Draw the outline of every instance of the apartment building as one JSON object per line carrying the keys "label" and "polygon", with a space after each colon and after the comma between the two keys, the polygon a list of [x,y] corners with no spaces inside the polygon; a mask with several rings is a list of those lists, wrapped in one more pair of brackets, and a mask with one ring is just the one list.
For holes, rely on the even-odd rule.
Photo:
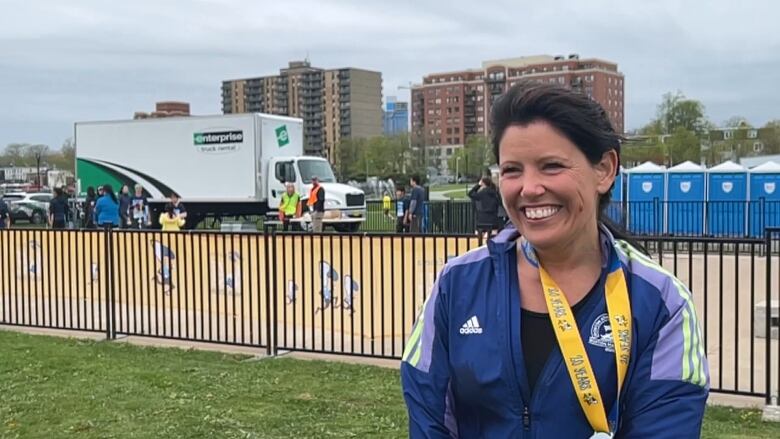
{"label": "apartment building", "polygon": [[368,137],[382,135],[383,117],[381,105],[382,85],[381,73],[357,68],[324,69],[311,66],[309,60],[291,62],[276,75],[244,79],[228,80],[222,82],[222,108],[224,114],[258,112],[303,118],[304,127],[304,150],[306,154],[319,155],[330,158],[335,157],[335,149],[342,138],[353,137]]}

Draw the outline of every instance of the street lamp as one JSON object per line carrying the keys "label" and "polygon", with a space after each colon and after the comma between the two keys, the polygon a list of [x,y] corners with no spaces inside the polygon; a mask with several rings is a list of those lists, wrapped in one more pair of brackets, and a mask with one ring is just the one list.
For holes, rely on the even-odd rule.
{"label": "street lamp", "polygon": [[[411,151],[411,127],[412,129],[411,112],[412,102],[411,96],[412,86],[412,82],[410,81],[407,86],[398,86],[397,89],[406,89],[410,91],[410,98],[407,107],[408,118],[407,121],[407,146],[409,151]],[[406,153],[402,160],[402,173],[406,175]]]}
{"label": "street lamp", "polygon": [[459,182],[458,173],[459,175],[459,162],[461,158],[459,155],[456,158],[456,165],[455,180],[455,184],[458,184]]}
{"label": "street lamp", "polygon": [[40,151],[36,151],[35,153],[36,167],[37,168],[36,179],[37,190],[40,191],[41,187],[40,164],[42,156]]}

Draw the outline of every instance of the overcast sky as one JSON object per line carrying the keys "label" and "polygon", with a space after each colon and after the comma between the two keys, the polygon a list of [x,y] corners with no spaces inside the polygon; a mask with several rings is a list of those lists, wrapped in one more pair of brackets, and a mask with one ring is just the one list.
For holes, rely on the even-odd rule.
{"label": "overcast sky", "polygon": [[56,149],[72,134],[74,121],[128,119],[136,111],[150,111],[158,100],[190,101],[193,114],[217,114],[221,112],[220,91],[221,80],[275,74],[291,60],[309,57],[314,67],[360,67],[383,73],[384,94],[408,99],[408,91],[397,89],[430,73],[480,67],[483,60],[540,54],[577,54],[614,61],[625,76],[626,128],[637,128],[650,121],[664,92],[678,90],[704,103],[708,117],[716,124],[740,114],[756,126],[780,117],[780,2],[773,0],[646,1],[557,0],[533,1],[398,0],[392,1],[351,0],[273,1],[257,0],[144,0],[122,1],[0,0],[0,148],[11,142],[44,143]]}

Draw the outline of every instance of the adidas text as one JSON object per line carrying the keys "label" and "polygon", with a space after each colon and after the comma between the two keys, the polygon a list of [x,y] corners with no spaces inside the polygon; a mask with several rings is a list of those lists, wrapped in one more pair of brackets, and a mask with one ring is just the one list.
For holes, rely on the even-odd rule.
{"label": "adidas text", "polygon": [[482,334],[483,331],[479,324],[477,317],[474,316],[467,321],[467,322],[463,324],[459,331],[461,335]]}

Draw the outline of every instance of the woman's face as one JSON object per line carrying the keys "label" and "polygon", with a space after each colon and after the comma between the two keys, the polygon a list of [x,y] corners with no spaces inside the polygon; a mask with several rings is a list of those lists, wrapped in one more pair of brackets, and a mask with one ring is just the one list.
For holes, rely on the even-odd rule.
{"label": "woman's face", "polygon": [[538,121],[525,126],[513,125],[506,129],[499,145],[500,190],[509,217],[520,232],[534,247],[542,249],[560,247],[574,243],[578,237],[593,235],[589,231],[597,227],[598,197],[609,190],[613,182],[617,163],[617,154],[613,151],[605,154],[601,161],[595,165],[591,164],[583,153],[569,139],[558,133],[548,122]]}

